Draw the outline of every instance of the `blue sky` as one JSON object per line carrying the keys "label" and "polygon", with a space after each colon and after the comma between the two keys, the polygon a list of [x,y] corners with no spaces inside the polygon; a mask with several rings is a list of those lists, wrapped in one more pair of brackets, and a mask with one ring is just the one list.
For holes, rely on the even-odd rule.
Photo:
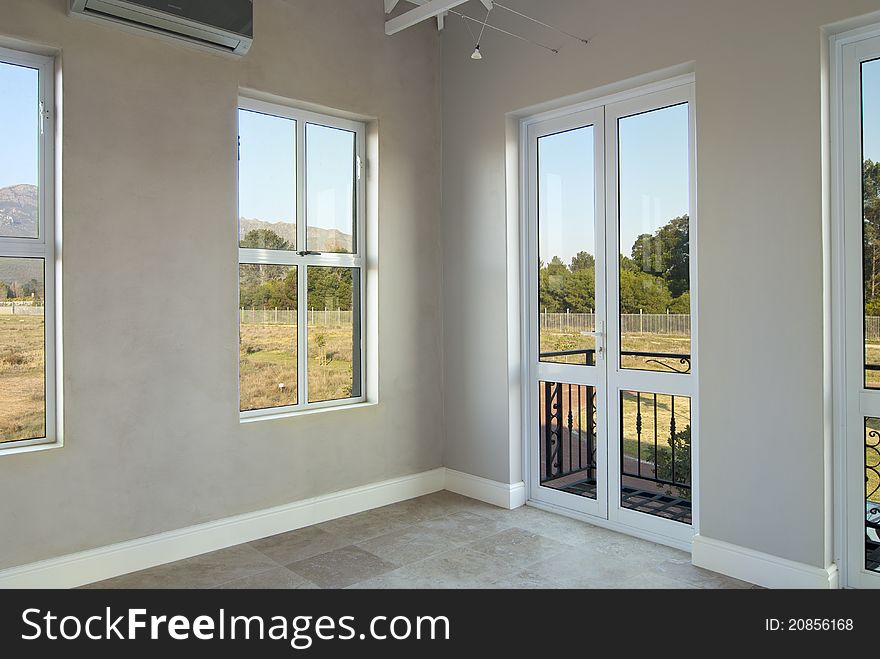
{"label": "blue sky", "polygon": [[[239,114],[239,131],[241,142],[241,159],[239,165],[239,212],[242,217],[273,222],[295,223],[296,213],[296,165],[295,158],[296,122],[289,119],[243,110]],[[353,175],[354,133],[314,124],[306,124],[307,163],[307,213],[309,226],[338,230],[350,235],[352,231],[353,201]]]}
{"label": "blue sky", "polygon": [[[643,233],[652,233],[671,219],[689,212],[688,165],[688,114],[686,104],[622,119],[620,123],[620,209],[621,253],[629,256],[636,238]],[[596,254],[594,227],[594,128],[590,126],[541,138],[539,146],[540,259],[546,263],[558,255],[567,265],[580,250]]]}
{"label": "blue sky", "polygon": [[632,247],[639,235],[653,233],[672,219],[689,213],[689,141],[688,104],[676,106],[621,119],[619,125],[620,215],[620,253],[631,257]]}
{"label": "blue sky", "polygon": [[38,172],[38,70],[5,64],[0,64],[0,188],[23,183],[36,185]]}

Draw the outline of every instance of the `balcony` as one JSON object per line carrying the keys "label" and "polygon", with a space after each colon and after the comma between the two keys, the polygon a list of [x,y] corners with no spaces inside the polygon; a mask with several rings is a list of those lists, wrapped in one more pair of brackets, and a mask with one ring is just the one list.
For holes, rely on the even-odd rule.
{"label": "balcony", "polygon": [[[620,501],[622,507],[687,524],[692,522],[690,452],[690,401],[687,397],[628,391],[622,392],[620,404],[622,433],[619,438],[621,459],[621,484]],[[541,419],[540,476],[542,486],[589,498],[596,499],[596,392],[594,387],[556,382],[541,382]],[[683,373],[690,373],[691,355],[647,352],[621,352],[629,362],[641,362],[647,369]],[[542,353],[541,359],[564,359],[565,363],[595,365],[595,349]]]}

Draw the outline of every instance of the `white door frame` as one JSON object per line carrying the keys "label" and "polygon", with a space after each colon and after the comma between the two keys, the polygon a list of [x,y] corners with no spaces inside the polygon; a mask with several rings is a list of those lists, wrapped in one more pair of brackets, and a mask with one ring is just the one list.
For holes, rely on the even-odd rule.
{"label": "white door frame", "polygon": [[[690,551],[692,538],[699,530],[699,430],[697,344],[697,258],[696,138],[694,76],[690,73],[638,86],[606,96],[529,116],[520,120],[520,270],[521,346],[523,423],[522,428],[523,469],[527,500],[530,504],[579,518],[598,525]],[[604,488],[600,482],[596,489],[604,491],[605,503],[588,510],[575,510],[563,500],[573,495],[547,496],[547,488],[538,488],[538,466],[532,452],[537,424],[538,398],[534,368],[537,363],[536,327],[537,277],[533,264],[537,262],[535,179],[536,156],[532,147],[536,125],[563,125],[591,112],[607,113],[609,108],[623,111],[633,106],[645,111],[683,102],[689,102],[691,208],[690,212],[691,336],[692,371],[690,376],[625,370],[622,380],[610,373],[611,369],[619,370],[618,351],[619,340],[616,308],[607,312],[605,375],[597,381],[598,369],[589,383],[597,384],[597,409],[605,411],[606,419],[597,423],[597,480],[602,478],[603,465],[608,478]],[[618,448],[620,388],[615,386],[624,381],[629,389],[687,396],[691,399],[691,430],[692,522],[691,526],[620,508],[619,503],[619,463]],[[616,143],[617,121],[604,116],[605,154],[595,163],[596,179],[604,182],[605,190],[596,193],[598,214],[599,198],[603,199],[605,217],[597,216],[596,251],[614,255],[618,253],[617,231],[610,231],[612,216],[616,227],[617,185],[617,149],[608,146]],[[608,290],[617,290],[617,268],[606,267]],[[599,315],[600,256],[596,254],[597,320]],[[588,384],[585,380],[572,377],[569,372],[558,381]],[[601,125],[597,125],[596,143],[600,142]]]}
{"label": "white door frame", "polygon": [[[606,389],[604,385],[606,357],[598,351],[604,337],[596,333],[596,357],[594,366],[547,363],[539,361],[538,328],[538,272],[535,266],[538,262],[538,157],[536,145],[539,139],[589,126],[593,126],[595,271],[595,312],[597,320],[604,315],[605,296],[597,293],[605,288],[605,255],[604,157],[604,114],[601,106],[531,123],[526,127],[527,137],[526,149],[528,161],[526,188],[529,192],[526,216],[527,231],[524,243],[527,254],[528,299],[527,306],[528,329],[525,340],[527,347],[524,363],[528,374],[525,396],[530,410],[539,410],[539,393],[536,385],[538,381],[556,382],[593,387],[596,392],[596,410],[605,407]],[[577,512],[602,517],[607,516],[607,469],[597,467],[597,488],[596,499],[575,496],[537,485],[530,491],[530,496],[539,502],[571,508]],[[596,434],[596,465],[606,465],[606,451],[607,419],[597,413]],[[527,483],[539,484],[540,465],[537,460],[530,460]],[[538,422],[538,415],[529,416],[529,427]],[[535,440],[536,435],[531,432],[530,437]]]}
{"label": "white door frame", "polygon": [[[609,499],[616,503],[609,506],[609,519],[625,525],[643,528],[659,535],[672,537],[682,542],[691,542],[696,527],[627,509],[618,504],[621,485],[620,454],[620,400],[623,390],[675,395],[689,398],[691,407],[691,443],[692,519],[696,519],[698,482],[696,466],[699,458],[698,359],[697,286],[696,247],[697,241],[695,87],[692,83],[648,92],[633,98],[606,104],[606,144],[617,143],[619,119],[687,103],[688,107],[690,211],[689,216],[691,324],[691,373],[681,374],[620,368],[620,323],[619,308],[611,305],[609,293],[608,326],[608,351],[609,355],[607,388],[609,397],[609,464],[616,466],[609,478]],[[609,255],[620,255],[619,232],[611,229],[619,226],[618,194],[619,186],[619,153],[616,147],[607,150],[607,209],[606,232],[608,236],[607,248]],[[619,267],[612,267],[609,262],[607,291],[619,291]]]}
{"label": "white door frame", "polygon": [[862,131],[860,67],[863,61],[880,58],[880,25],[849,32],[831,37],[831,269],[831,320],[834,459],[835,559],[839,566],[842,587],[880,588],[880,574],[865,570],[864,418],[870,416],[880,417],[880,391],[866,389],[864,385],[864,342],[862,248]]}

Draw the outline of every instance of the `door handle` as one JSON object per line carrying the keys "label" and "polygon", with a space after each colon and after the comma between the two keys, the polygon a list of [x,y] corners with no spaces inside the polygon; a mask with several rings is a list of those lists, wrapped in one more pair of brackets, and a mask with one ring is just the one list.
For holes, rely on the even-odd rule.
{"label": "door handle", "polygon": [[605,341],[606,337],[605,330],[605,321],[596,321],[595,333],[596,343],[596,354],[599,359],[604,359],[606,355],[606,346]]}

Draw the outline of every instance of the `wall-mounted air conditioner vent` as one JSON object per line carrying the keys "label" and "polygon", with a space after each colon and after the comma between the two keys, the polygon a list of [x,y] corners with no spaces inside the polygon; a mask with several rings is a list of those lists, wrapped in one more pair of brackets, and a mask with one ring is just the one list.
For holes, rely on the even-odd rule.
{"label": "wall-mounted air conditioner vent", "polygon": [[70,0],[70,12],[98,19],[109,20],[177,38],[239,55],[245,54],[253,42],[253,7],[251,0]]}

